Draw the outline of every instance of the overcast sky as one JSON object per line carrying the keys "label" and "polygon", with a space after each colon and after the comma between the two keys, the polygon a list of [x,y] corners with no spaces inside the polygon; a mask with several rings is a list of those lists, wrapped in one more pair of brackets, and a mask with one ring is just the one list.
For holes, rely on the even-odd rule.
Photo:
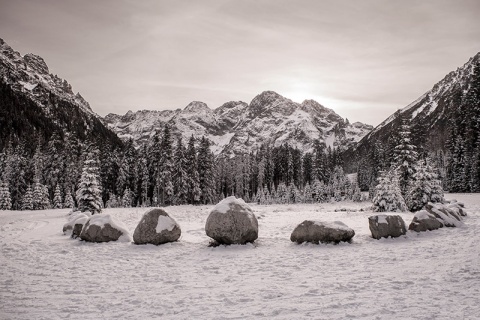
{"label": "overcast sky", "polygon": [[228,101],[237,100],[249,102],[262,91],[272,90],[297,102],[314,99],[350,120],[377,125],[396,110],[407,105],[429,89],[449,72],[464,64],[480,50],[480,1],[439,0],[425,1],[368,1],[230,0],[201,1],[125,0],[92,1],[48,0],[0,0],[0,37],[22,54],[33,53],[43,56],[51,72],[65,79],[89,101],[94,111],[102,115],[112,112],[122,114],[129,110],[182,108],[194,100],[203,101],[213,109]]}

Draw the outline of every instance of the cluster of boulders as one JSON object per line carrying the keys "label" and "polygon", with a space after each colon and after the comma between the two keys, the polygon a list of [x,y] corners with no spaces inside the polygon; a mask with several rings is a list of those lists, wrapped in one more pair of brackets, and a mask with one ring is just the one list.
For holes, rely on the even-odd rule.
{"label": "cluster of boulders", "polygon": [[[87,242],[132,241],[136,244],[151,244],[158,245],[177,241],[181,235],[181,229],[179,225],[165,210],[158,208],[153,208],[144,213],[133,234],[133,238],[124,224],[107,214],[99,214],[90,216],[84,213],[71,213],[69,221],[63,226],[63,232],[71,234],[71,238],[79,238]],[[216,205],[211,211],[206,221],[205,232],[212,240],[214,245],[225,245],[253,243],[258,237],[258,221],[252,210],[243,200],[232,197],[228,197]],[[467,215],[463,204],[455,201],[440,203],[428,203],[423,210],[416,213],[408,229],[418,232],[437,229],[443,227],[455,227],[462,224],[462,218]],[[289,240],[296,243],[328,243],[351,242],[356,232],[340,221],[326,222],[311,220],[305,220],[294,229]],[[398,215],[387,215],[383,214],[369,217],[369,226],[373,239],[404,236],[407,230],[404,220]]]}
{"label": "cluster of boulders", "polygon": [[[446,201],[443,203],[429,203],[426,205],[424,210],[419,211],[414,215],[413,219],[408,228],[410,230],[420,232],[435,230],[444,227],[457,227],[463,224],[462,220],[467,214],[462,203],[452,200],[454,201]],[[373,238],[377,239],[390,237],[394,238],[406,234],[407,229],[403,220],[399,215],[377,215],[369,217],[369,227]]]}

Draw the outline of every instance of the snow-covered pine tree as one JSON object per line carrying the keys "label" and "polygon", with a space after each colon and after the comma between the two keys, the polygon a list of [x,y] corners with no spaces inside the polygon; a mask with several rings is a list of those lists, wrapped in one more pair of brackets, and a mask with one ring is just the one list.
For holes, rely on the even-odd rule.
{"label": "snow-covered pine tree", "polygon": [[394,150],[394,161],[398,171],[398,179],[401,192],[402,196],[406,196],[408,189],[410,183],[415,172],[414,165],[417,160],[418,155],[417,154],[415,145],[412,144],[411,135],[409,121],[405,116],[402,120],[402,124],[400,128],[399,137],[399,141]]}
{"label": "snow-covered pine tree", "polygon": [[182,141],[182,137],[180,135],[177,140],[177,143],[174,155],[174,160],[175,166],[173,167],[174,171],[173,170],[174,191],[175,199],[174,203],[178,205],[185,204],[187,203],[188,197],[187,168],[186,151]]}
{"label": "snow-covered pine tree", "polygon": [[319,180],[320,179],[315,179],[312,188],[313,194],[315,195],[313,199],[315,202],[319,202],[322,203],[328,201],[329,196],[325,186],[324,182]]}
{"label": "snow-covered pine tree", "polygon": [[55,209],[59,209],[63,208],[63,205],[61,193],[59,185],[57,183],[54,193],[53,204],[53,208]]}
{"label": "snow-covered pine tree", "polygon": [[195,140],[193,134],[189,140],[187,149],[186,153],[187,167],[187,174],[188,196],[188,200],[190,204],[196,204],[200,201],[201,191],[199,185],[199,176],[198,172],[197,159],[195,147]]}
{"label": "snow-covered pine tree", "polygon": [[398,180],[396,171],[392,169],[381,173],[378,179],[378,184],[376,187],[376,192],[372,202],[374,211],[379,212],[406,211],[406,206],[405,201],[401,193]]}
{"label": "snow-covered pine tree", "polygon": [[125,208],[131,208],[132,206],[133,200],[132,193],[129,188],[126,188],[124,192],[123,191],[122,203],[122,207]]}
{"label": "snow-covered pine tree", "polygon": [[97,161],[97,153],[94,146],[91,144],[87,147],[85,160],[83,164],[82,172],[76,194],[78,209],[82,212],[90,211],[92,214],[99,213],[102,211],[101,187],[99,183],[99,169]]}
{"label": "snow-covered pine tree", "polygon": [[352,200],[355,202],[361,202],[362,200],[362,194],[360,189],[358,183],[355,183],[353,189]]}
{"label": "snow-covered pine tree", "polygon": [[0,210],[10,210],[12,206],[10,193],[8,183],[1,181],[0,182]]}
{"label": "snow-covered pine tree", "polygon": [[67,188],[67,189],[64,200],[63,208],[73,208],[75,207],[75,203],[71,193],[70,188]]}
{"label": "snow-covered pine tree", "polygon": [[441,186],[441,182],[437,179],[437,176],[432,167],[428,158],[417,162],[413,179],[409,187],[407,196],[405,198],[409,211],[419,211],[429,202],[439,202],[443,201],[443,190]]}
{"label": "snow-covered pine tree", "polygon": [[284,204],[290,203],[289,202],[289,196],[287,187],[285,183],[283,182],[282,182],[277,186],[275,203]]}
{"label": "snow-covered pine tree", "polygon": [[21,209],[22,210],[33,210],[33,192],[30,186],[30,184],[27,188],[22,200]]}
{"label": "snow-covered pine tree", "polygon": [[307,181],[307,183],[304,188],[303,193],[303,199],[305,203],[312,203],[313,201],[313,190],[311,185]]}
{"label": "snow-covered pine tree", "polygon": [[298,189],[293,182],[288,187],[288,203],[301,203],[302,201],[301,195]]}
{"label": "snow-covered pine tree", "polygon": [[36,179],[33,189],[33,209],[36,210],[44,210],[49,208],[50,206],[50,202],[48,196],[48,191],[47,187],[40,183],[38,179]]}

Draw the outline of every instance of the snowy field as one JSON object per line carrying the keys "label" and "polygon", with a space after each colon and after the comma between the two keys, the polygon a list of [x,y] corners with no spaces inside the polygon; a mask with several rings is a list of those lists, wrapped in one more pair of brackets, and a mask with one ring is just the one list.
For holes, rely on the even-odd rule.
{"label": "snowy field", "polygon": [[[160,246],[119,243],[92,244],[70,239],[61,232],[68,210],[26,211],[22,212],[0,211],[0,319],[281,319],[480,319],[480,195],[446,195],[464,202],[469,215],[461,228],[445,228],[420,234],[409,232],[403,238],[375,240],[370,237],[367,218],[373,213],[357,211],[370,203],[341,203],[314,205],[295,205],[251,206],[259,219],[259,238],[254,245],[209,247],[209,239],[203,230],[211,206],[179,206],[166,209],[182,227],[180,242]],[[325,245],[296,245],[288,240],[294,227],[305,219],[340,220],[356,231],[353,244]],[[132,233],[145,208],[103,210],[125,223]],[[408,225],[414,214],[405,213],[401,216]],[[350,211],[334,212],[341,207]]]}

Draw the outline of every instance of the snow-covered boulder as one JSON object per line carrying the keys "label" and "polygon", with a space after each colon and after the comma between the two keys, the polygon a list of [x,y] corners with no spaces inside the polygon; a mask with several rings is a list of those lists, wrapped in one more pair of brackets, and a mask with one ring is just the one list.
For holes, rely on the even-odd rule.
{"label": "snow-covered boulder", "polygon": [[[85,213],[77,212],[73,212],[69,217],[68,222],[64,224],[63,229],[63,233],[71,235],[73,239],[77,237],[81,234],[78,232],[79,227],[80,228],[80,232],[89,217]],[[77,226],[75,230],[76,225],[80,225],[82,226]]]}
{"label": "snow-covered boulder", "polygon": [[258,237],[258,222],[252,210],[242,199],[238,199],[232,196],[224,199],[213,208],[207,219],[205,227],[206,234],[220,244],[244,244],[255,241]]}
{"label": "snow-covered boulder", "polygon": [[425,210],[421,210],[416,213],[411,223],[410,224],[408,229],[413,231],[420,232],[435,230],[443,227],[443,223],[434,215]]}
{"label": "snow-covered boulder", "polygon": [[424,207],[429,213],[433,215],[439,220],[447,227],[457,227],[462,225],[462,217],[458,211],[448,207],[448,204],[433,203],[429,203]]}
{"label": "snow-covered boulder", "polygon": [[101,242],[118,241],[116,240],[125,241],[131,241],[131,236],[128,230],[125,225],[121,222],[116,220],[108,214],[96,214],[91,217],[86,223],[81,233],[80,238],[85,241],[92,242]]}
{"label": "snow-covered boulder", "polygon": [[350,228],[340,221],[336,221],[332,223],[317,221],[305,220],[295,228],[290,237],[291,241],[298,243],[309,242],[317,244],[320,243],[338,243],[344,241],[349,242],[355,234],[354,230]]}
{"label": "snow-covered boulder", "polygon": [[398,215],[376,215],[369,217],[369,227],[373,238],[378,239],[385,237],[398,237],[402,235],[406,234],[406,227],[403,219]]}
{"label": "snow-covered boulder", "polygon": [[180,238],[181,230],[177,222],[172,218],[163,209],[155,208],[144,213],[144,215],[134,231],[133,238],[135,244],[151,244],[158,245],[176,241]]}

